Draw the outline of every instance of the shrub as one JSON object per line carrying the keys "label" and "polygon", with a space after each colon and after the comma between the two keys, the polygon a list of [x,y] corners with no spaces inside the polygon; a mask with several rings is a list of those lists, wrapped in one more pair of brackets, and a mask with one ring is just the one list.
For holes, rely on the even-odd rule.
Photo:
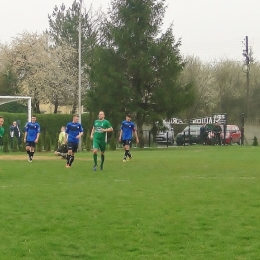
{"label": "shrub", "polygon": [[45,135],[44,150],[47,151],[51,151],[51,140],[50,136],[48,132],[47,131]]}
{"label": "shrub", "polygon": [[41,136],[41,134],[38,140],[38,144],[37,142],[36,148],[38,152],[42,152],[43,146],[43,140]]}
{"label": "shrub", "polygon": [[91,151],[92,145],[92,140],[90,138],[90,134],[87,134],[86,137],[86,149],[87,151]]}
{"label": "shrub", "polygon": [[254,136],[253,141],[253,146],[258,146],[258,141],[256,136]]}
{"label": "shrub", "polygon": [[112,135],[109,142],[110,148],[110,150],[116,150],[116,142],[115,137],[116,136]]}
{"label": "shrub", "polygon": [[21,143],[19,147],[19,151],[25,151],[25,143],[23,137],[21,137]]}
{"label": "shrub", "polygon": [[3,152],[8,153],[9,151],[9,136],[5,134],[3,137]]}
{"label": "shrub", "polygon": [[18,141],[16,137],[13,137],[12,140],[12,152],[17,152],[18,150]]}

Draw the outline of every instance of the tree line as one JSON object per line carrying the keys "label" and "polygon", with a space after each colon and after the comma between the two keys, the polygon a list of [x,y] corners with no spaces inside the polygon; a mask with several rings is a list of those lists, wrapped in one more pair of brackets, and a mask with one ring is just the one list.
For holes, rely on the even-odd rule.
{"label": "tree line", "polygon": [[[174,38],[174,28],[172,24],[164,31],[162,30],[163,20],[167,7],[164,0],[111,0],[110,6],[106,14],[99,10],[83,9],[80,14],[80,4],[75,0],[71,7],[66,7],[63,3],[60,7],[55,6],[52,13],[48,16],[49,28],[41,34],[25,32],[18,36],[9,44],[0,44],[0,95],[27,95],[32,97],[34,113],[41,113],[39,103],[50,103],[54,105],[53,113],[57,113],[59,105],[72,105],[72,112],[77,111],[78,99],[78,81],[79,19],[81,19],[82,93],[82,102],[93,119],[99,110],[104,110],[107,116],[113,125],[118,125],[125,113],[132,113],[141,133],[144,122],[155,127],[164,119],[173,117],[188,118],[203,116],[216,112],[228,114],[230,120],[235,121],[245,110],[246,76],[242,69],[242,63],[226,59],[213,63],[203,63],[198,57],[183,57],[180,51],[181,41]],[[247,116],[257,116],[259,109],[259,63],[254,61],[250,67],[250,109]]]}

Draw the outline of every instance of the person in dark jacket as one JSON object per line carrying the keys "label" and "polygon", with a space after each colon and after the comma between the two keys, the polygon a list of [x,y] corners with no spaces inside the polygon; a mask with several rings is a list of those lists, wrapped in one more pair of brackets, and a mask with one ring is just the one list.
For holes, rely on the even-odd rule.
{"label": "person in dark jacket", "polygon": [[215,144],[217,145],[221,145],[221,136],[222,130],[221,126],[217,123],[216,122],[213,129],[215,140]]}
{"label": "person in dark jacket", "polygon": [[13,121],[13,123],[10,127],[9,129],[10,133],[10,144],[12,149],[13,147],[13,139],[16,138],[17,138],[18,147],[20,150],[21,140],[21,132],[19,126],[16,121]]}
{"label": "person in dark jacket", "polygon": [[204,123],[200,128],[200,132],[201,144],[207,145],[207,141],[209,130],[206,124]]}

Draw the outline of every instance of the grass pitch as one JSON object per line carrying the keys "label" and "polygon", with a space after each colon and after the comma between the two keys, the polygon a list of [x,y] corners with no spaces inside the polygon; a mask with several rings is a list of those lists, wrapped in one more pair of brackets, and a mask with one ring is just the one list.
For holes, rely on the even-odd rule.
{"label": "grass pitch", "polygon": [[230,259],[243,260],[260,259],[259,223],[260,201],[260,148],[236,146],[212,147],[193,146],[151,150],[132,150],[133,158],[130,162],[122,163],[123,151],[106,152],[106,159],[103,171],[92,172],[92,154],[88,152],[77,154],[72,168],[66,169],[64,160],[51,154],[36,153],[33,163],[29,163],[25,153],[19,155],[14,153],[8,155],[0,154],[0,251],[2,260],[33,259],[84,259],[111,260],[122,259],[188,260]]}

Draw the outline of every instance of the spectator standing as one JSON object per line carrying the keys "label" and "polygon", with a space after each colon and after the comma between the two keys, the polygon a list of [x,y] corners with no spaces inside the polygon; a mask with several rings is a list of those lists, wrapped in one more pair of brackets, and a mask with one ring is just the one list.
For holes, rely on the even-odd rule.
{"label": "spectator standing", "polygon": [[4,145],[3,144],[2,138],[4,134],[4,130],[5,131],[3,126],[4,122],[4,118],[1,116],[0,117],[0,146]]}
{"label": "spectator standing", "polygon": [[205,145],[207,145],[207,141],[209,130],[206,124],[204,123],[200,128],[200,133],[201,143]]}
{"label": "spectator standing", "polygon": [[[213,129],[214,134],[215,144],[220,145],[221,145],[221,137],[222,129],[220,125],[216,122]],[[217,144],[216,142],[217,140]]]}
{"label": "spectator standing", "polygon": [[9,129],[10,131],[10,145],[12,149],[13,147],[13,139],[16,138],[17,138],[18,147],[20,150],[21,140],[21,132],[19,126],[16,121],[13,121],[13,123],[10,127]]}

